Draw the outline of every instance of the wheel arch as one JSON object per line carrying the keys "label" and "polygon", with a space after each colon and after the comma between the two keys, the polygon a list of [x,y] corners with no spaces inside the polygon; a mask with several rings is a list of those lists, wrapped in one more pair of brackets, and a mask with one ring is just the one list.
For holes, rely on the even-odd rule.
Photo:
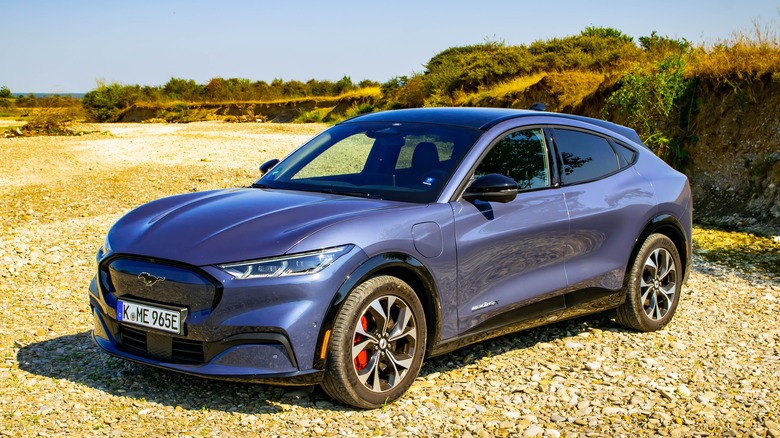
{"label": "wheel arch", "polygon": [[643,244],[649,236],[656,233],[666,235],[674,244],[680,257],[683,271],[683,284],[687,279],[691,264],[689,242],[688,238],[680,221],[672,215],[668,214],[663,214],[656,217],[647,224],[635,241],[628,263],[626,267],[626,273],[629,270]]}
{"label": "wheel arch", "polygon": [[407,283],[415,292],[419,298],[426,316],[427,343],[426,352],[431,350],[431,346],[435,344],[439,337],[441,322],[441,309],[437,290],[432,276],[424,264],[414,257],[403,253],[386,253],[373,256],[362,264],[349,275],[341,285],[334,296],[323,319],[319,332],[314,360],[314,369],[325,369],[325,349],[329,340],[331,330],[342,304],[351,291],[369,278],[381,275],[388,275],[396,277]]}

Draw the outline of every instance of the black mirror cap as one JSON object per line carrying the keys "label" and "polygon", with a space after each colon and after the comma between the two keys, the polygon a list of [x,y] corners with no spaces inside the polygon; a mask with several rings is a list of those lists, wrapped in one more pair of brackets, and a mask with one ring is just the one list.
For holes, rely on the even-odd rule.
{"label": "black mirror cap", "polygon": [[481,177],[475,180],[467,189],[463,196],[463,198],[469,201],[479,200],[487,202],[498,202],[503,203],[510,202],[516,198],[518,192],[517,183],[512,178],[499,174],[492,173]]}
{"label": "black mirror cap", "polygon": [[260,165],[259,169],[262,175],[266,173],[278,164],[280,160],[275,158],[270,160],[269,160]]}

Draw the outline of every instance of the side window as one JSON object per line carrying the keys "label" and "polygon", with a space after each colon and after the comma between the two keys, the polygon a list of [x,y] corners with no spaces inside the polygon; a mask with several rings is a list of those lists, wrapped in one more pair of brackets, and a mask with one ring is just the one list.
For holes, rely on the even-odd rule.
{"label": "side window", "polygon": [[550,187],[550,176],[547,150],[542,129],[529,129],[510,133],[497,142],[491,149],[476,169],[475,177],[496,173],[510,177],[516,181],[520,190]]}
{"label": "side window", "polygon": [[618,157],[620,161],[620,168],[626,167],[634,163],[637,153],[633,150],[622,144],[617,142],[613,142],[614,147],[618,154]]}
{"label": "side window", "polygon": [[555,142],[563,165],[562,178],[564,184],[570,184],[597,179],[614,172],[619,168],[618,157],[606,138],[578,131],[559,129],[555,129],[554,134]]}

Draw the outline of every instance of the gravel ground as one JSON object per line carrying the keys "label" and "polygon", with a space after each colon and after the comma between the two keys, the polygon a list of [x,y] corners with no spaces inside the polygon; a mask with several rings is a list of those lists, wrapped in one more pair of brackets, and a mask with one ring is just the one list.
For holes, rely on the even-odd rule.
{"label": "gravel ground", "polygon": [[319,389],[287,388],[203,380],[133,364],[104,355],[90,340],[91,319],[88,311],[87,286],[94,272],[94,254],[111,224],[132,207],[167,194],[249,184],[258,176],[257,165],[269,158],[281,156],[324,126],[205,123],[182,125],[116,124],[96,127],[104,132],[78,137],[0,139],[3,162],[0,177],[0,357],[0,435],[15,436],[85,435],[150,436],[538,436],[780,436],[780,316],[780,273],[769,270],[732,268],[697,259],[675,318],[667,328],[657,333],[636,333],[620,329],[606,314],[582,318],[477,344],[428,361],[410,392],[398,402],[374,411],[354,410],[331,402]]}

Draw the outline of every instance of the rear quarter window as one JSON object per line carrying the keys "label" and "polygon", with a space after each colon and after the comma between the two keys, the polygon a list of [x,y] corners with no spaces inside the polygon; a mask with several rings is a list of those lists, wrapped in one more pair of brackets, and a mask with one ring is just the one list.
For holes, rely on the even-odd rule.
{"label": "rear quarter window", "polygon": [[573,184],[598,179],[615,172],[622,166],[618,157],[607,139],[600,136],[580,131],[556,128],[553,133],[562,168],[561,176],[564,184]]}
{"label": "rear quarter window", "polygon": [[618,155],[620,163],[620,168],[626,167],[634,163],[636,159],[637,152],[630,148],[622,144],[617,142],[612,142],[613,145]]}

